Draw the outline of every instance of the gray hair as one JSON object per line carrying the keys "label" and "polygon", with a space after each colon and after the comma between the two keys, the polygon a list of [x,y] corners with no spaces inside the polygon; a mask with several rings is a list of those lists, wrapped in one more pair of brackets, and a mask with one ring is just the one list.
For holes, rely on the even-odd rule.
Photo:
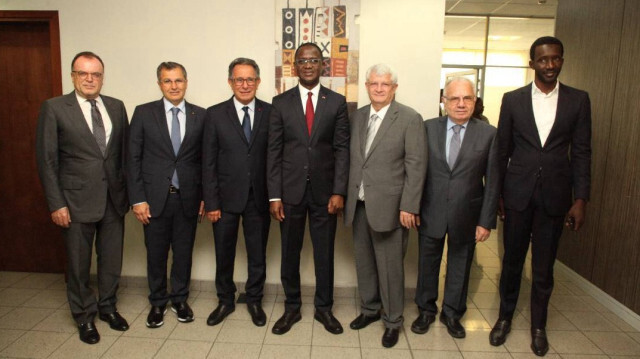
{"label": "gray hair", "polygon": [[375,74],[379,76],[384,76],[388,74],[389,74],[391,78],[392,84],[397,84],[397,73],[389,66],[385,64],[379,63],[381,64],[376,64],[367,69],[366,76],[366,81],[368,81],[370,77],[371,74]]}
{"label": "gray hair", "polygon": [[231,80],[233,76],[233,70],[235,66],[240,65],[249,65],[253,67],[255,71],[257,79],[258,78],[260,78],[260,70],[258,64],[252,59],[240,57],[235,59],[230,63],[228,70],[228,79]]}
{"label": "gray hair", "polygon": [[450,84],[454,82],[464,82],[468,83],[471,87],[475,96],[475,83],[471,80],[468,78],[460,76],[456,76],[451,78],[447,80],[444,87],[443,96],[447,96],[447,89]]}

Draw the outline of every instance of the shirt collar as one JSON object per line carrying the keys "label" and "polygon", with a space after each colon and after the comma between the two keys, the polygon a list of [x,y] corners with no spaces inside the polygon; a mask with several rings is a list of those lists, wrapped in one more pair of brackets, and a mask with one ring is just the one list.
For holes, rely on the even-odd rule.
{"label": "shirt collar", "polygon": [[374,106],[370,106],[370,110],[369,117],[370,119],[373,114],[377,114],[378,116],[381,120],[385,117],[388,110],[390,106],[390,103],[380,109],[379,111],[374,111],[376,110],[372,107]]}
{"label": "shirt collar", "polygon": [[[76,91],[73,92],[75,93],[78,103],[80,103],[81,104],[85,102],[88,102],[89,100],[82,96]],[[96,102],[104,107],[104,105],[101,96],[97,96],[99,97],[95,98]]]}
{"label": "shirt collar", "polygon": [[233,98],[234,105],[235,107],[237,112],[243,111],[243,107],[248,106],[250,110],[250,111],[254,111],[255,107],[255,98],[248,104],[243,104],[239,101],[237,100],[235,96]]}
{"label": "shirt collar", "polygon": [[182,113],[186,114],[185,107],[185,100],[183,99],[178,106],[175,106],[169,101],[165,98],[163,96],[163,101],[164,105],[165,113],[170,112],[173,107],[177,107]]}
{"label": "shirt collar", "polygon": [[305,88],[305,87],[300,84],[298,86],[302,99],[303,98],[307,97],[308,92],[312,92],[313,93],[313,97],[317,99],[319,94],[320,87],[320,83],[318,83],[314,88],[310,89]]}
{"label": "shirt collar", "polygon": [[[450,119],[452,118],[447,117],[447,131],[451,130],[451,128],[456,125],[458,124],[454,122]],[[463,128],[466,128],[469,122],[469,120],[466,121],[466,122],[462,124]]]}
{"label": "shirt collar", "polygon": [[532,83],[532,96],[541,96],[548,97],[556,95],[558,93],[559,89],[560,82],[556,80],[556,84],[554,88],[550,93],[546,94],[538,88],[534,80]]}

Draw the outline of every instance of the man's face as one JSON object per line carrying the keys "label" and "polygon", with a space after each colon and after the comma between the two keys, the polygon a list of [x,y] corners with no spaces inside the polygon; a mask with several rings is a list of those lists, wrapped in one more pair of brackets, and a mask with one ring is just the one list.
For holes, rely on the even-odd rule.
{"label": "man's face", "polygon": [[100,93],[104,78],[103,77],[104,70],[102,65],[97,58],[93,58],[81,56],[75,61],[71,75],[76,92],[86,99],[94,99],[98,97]]}
{"label": "man's face", "polygon": [[306,88],[311,89],[317,85],[322,71],[322,56],[318,49],[313,46],[304,46],[298,51],[298,55],[295,60],[295,68],[298,75],[300,84]]}
{"label": "man's face", "polygon": [[530,61],[529,65],[535,72],[536,83],[545,84],[554,86],[561,71],[563,63],[560,46],[553,44],[546,44],[535,47],[534,60]]}
{"label": "man's face", "polygon": [[232,73],[232,78],[227,81],[232,90],[236,99],[240,102],[245,105],[249,104],[255,97],[258,88],[260,83],[260,78],[258,78],[253,66],[244,64],[234,66]]}
{"label": "man's face", "polygon": [[448,116],[454,122],[458,124],[463,124],[471,118],[475,104],[475,99],[474,90],[469,82],[463,81],[452,81],[445,89],[443,99]]}
{"label": "man's face", "polygon": [[379,75],[375,73],[371,73],[369,78],[365,84],[367,88],[368,94],[372,105],[376,111],[389,104],[394,98],[395,92],[397,88],[397,84],[392,84],[391,74]]}
{"label": "man's face", "polygon": [[184,99],[188,83],[180,67],[172,69],[161,69],[160,77],[158,84],[165,98],[175,106],[179,105],[182,101]]}

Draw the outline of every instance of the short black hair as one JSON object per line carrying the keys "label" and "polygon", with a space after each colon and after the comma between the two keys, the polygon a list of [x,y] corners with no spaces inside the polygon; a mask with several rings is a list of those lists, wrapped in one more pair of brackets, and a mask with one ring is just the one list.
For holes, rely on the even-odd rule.
{"label": "short black hair", "polygon": [[301,44],[297,49],[294,55],[294,59],[297,59],[297,56],[302,47],[310,46],[315,47],[318,51],[320,55],[321,59],[322,57],[322,51],[318,45],[314,43],[310,42],[309,42]]}
{"label": "short black hair", "polygon": [[98,60],[100,62],[104,70],[104,64],[101,58],[96,54],[90,51],[84,51],[75,55],[71,63],[71,70],[73,71],[76,60],[81,57],[94,58]]}
{"label": "short black hair", "polygon": [[169,61],[170,62],[162,62],[157,68],[157,78],[159,82],[162,69],[167,70],[172,70],[178,68],[180,68],[182,72],[185,79],[187,79],[187,74],[186,70],[184,66],[178,63]]}
{"label": "short black hair", "polygon": [[260,78],[260,70],[258,64],[252,59],[241,57],[234,59],[230,64],[228,70],[228,79],[232,79],[233,70],[235,66],[240,65],[249,65],[253,67],[255,71],[257,79],[258,78]]}
{"label": "short black hair", "polygon": [[536,47],[543,45],[558,45],[560,48],[560,53],[562,58],[564,50],[563,45],[561,41],[555,37],[549,36],[545,36],[539,38],[535,40],[531,46],[530,51],[530,58],[533,62],[535,55],[535,51]]}

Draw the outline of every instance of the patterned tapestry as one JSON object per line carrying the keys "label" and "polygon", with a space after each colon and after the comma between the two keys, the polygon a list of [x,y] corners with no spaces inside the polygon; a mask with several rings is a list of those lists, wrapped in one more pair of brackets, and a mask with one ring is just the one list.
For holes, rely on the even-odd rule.
{"label": "patterned tapestry", "polygon": [[357,107],[358,87],[359,32],[355,20],[359,13],[361,0],[276,0],[276,40],[278,47],[276,54],[276,90],[278,94],[296,86],[298,82],[294,66],[294,52],[301,43],[312,42],[318,45],[322,51],[323,61],[323,72],[320,80],[322,85],[344,95],[351,110]]}

